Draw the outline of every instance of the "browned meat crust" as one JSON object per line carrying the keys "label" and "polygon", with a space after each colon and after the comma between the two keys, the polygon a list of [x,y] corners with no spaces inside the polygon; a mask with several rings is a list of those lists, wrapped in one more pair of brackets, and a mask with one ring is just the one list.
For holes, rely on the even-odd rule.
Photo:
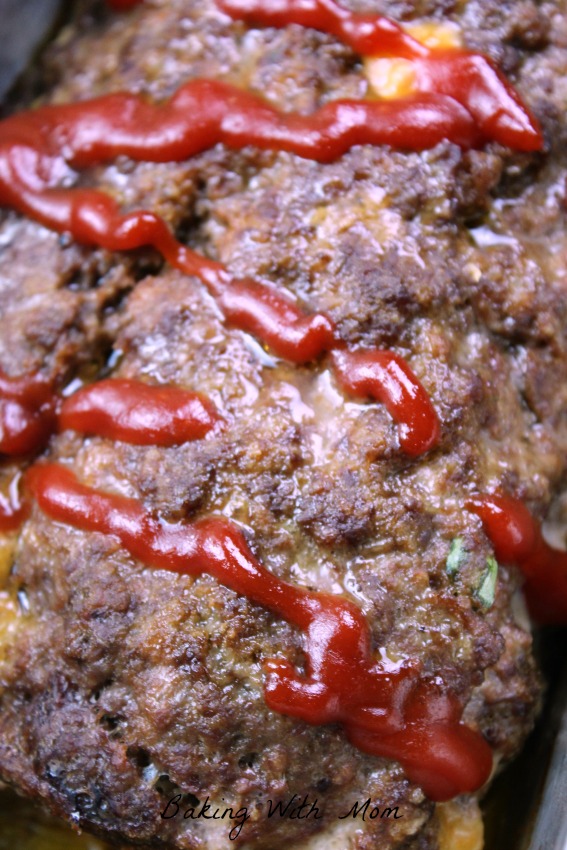
{"label": "browned meat crust", "polygon": [[[48,456],[69,464],[88,485],[136,497],[168,520],[222,512],[245,525],[254,551],[275,574],[305,586],[352,594],[369,614],[375,641],[393,659],[414,655],[467,700],[466,721],[483,732],[500,758],[511,758],[533,724],[540,688],[514,570],[500,567],[495,605],[485,613],[474,597],[491,550],[478,519],[462,509],[468,493],[502,487],[543,516],[564,478],[567,458],[565,140],[567,8],[563,2],[420,2],[351,3],[352,8],[384,11],[399,19],[430,16],[459,21],[469,46],[489,53],[510,74],[544,125],[548,154],[514,156],[499,148],[465,154],[447,143],[421,155],[358,147],[333,165],[319,165],[284,154],[232,153],[219,147],[183,165],[134,165],[125,159],[80,177],[109,189],[128,207],[148,206],[160,212],[189,244],[228,264],[237,274],[268,278],[293,291],[313,309],[329,311],[346,340],[399,350],[425,385],[443,422],[440,450],[414,461],[399,454],[395,428],[383,407],[345,402],[324,368],[296,368],[273,360],[240,332],[226,329],[200,284],[166,268],[149,252],[123,257],[82,249],[8,213],[3,215],[0,329],[0,367],[14,375],[39,367],[59,381],[109,374],[175,383],[207,393],[230,422],[224,434],[173,449],[143,448],[65,433],[52,440]],[[293,628],[206,577],[194,579],[142,568],[112,539],[57,525],[35,510],[16,542],[8,589],[23,606],[0,658],[0,773],[3,779],[82,827],[114,839],[157,848],[222,848],[240,844],[273,850],[341,825],[340,846],[363,850],[438,847],[433,807],[394,763],[363,756],[347,744],[339,728],[307,726],[266,709],[262,693],[262,659],[280,652],[301,666],[301,638]],[[47,62],[51,101],[67,101],[124,88],[162,98],[194,75],[225,79],[258,91],[280,106],[307,111],[336,96],[361,96],[367,84],[357,57],[328,37],[294,27],[282,32],[251,30],[220,15],[211,0],[148,0],[147,6],[120,20],[98,9],[51,49]],[[236,841],[230,843],[226,823],[159,818],[178,788],[188,806],[209,799],[247,808],[250,817]],[[294,795],[317,797],[325,818],[267,820],[265,802]],[[404,814],[400,820],[336,821],[337,815],[369,797]],[[447,576],[446,561],[453,538],[462,537],[467,556],[455,580]]]}

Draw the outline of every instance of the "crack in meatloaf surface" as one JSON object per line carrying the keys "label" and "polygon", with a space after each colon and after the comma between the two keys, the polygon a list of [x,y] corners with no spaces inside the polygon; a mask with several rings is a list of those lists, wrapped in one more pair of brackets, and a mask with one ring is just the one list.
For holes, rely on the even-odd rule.
{"label": "crack in meatloaf surface", "polygon": [[[547,146],[544,154],[516,154],[495,145],[467,153],[446,142],[425,153],[399,153],[385,147],[357,146],[332,165],[309,162],[288,154],[216,148],[181,164],[135,164],[126,158],[71,176],[78,184],[106,189],[127,209],[155,209],[188,245],[226,264],[236,275],[267,279],[293,293],[310,309],[329,313],[347,343],[393,349],[405,358],[428,392],[443,424],[440,446],[421,458],[400,453],[397,430],[384,406],[345,399],[325,365],[298,368],[275,359],[243,332],[228,329],[201,283],[165,266],[150,249],[121,255],[88,249],[9,212],[1,212],[0,368],[10,376],[38,370],[61,386],[106,375],[180,385],[207,394],[227,421],[226,429],[175,448],[144,447],[66,432],[53,437],[44,455],[68,466],[88,486],[136,498],[165,520],[188,520],[221,513],[240,523],[255,555],[276,575],[299,586],[349,595],[368,615],[374,642],[392,660],[419,658],[424,677],[437,677],[466,703],[464,721],[485,736],[499,761],[512,758],[534,723],[541,691],[517,570],[500,565],[494,604],[486,611],[475,596],[493,551],[478,517],[463,508],[470,493],[505,490],[543,518],[564,482],[567,453],[567,231],[565,225],[567,66],[567,4],[562,2],[350,0],[349,9],[385,13],[400,21],[428,19],[458,22],[468,47],[486,53],[503,69],[541,122]],[[341,850],[430,850],[439,846],[439,816],[396,762],[367,756],[350,746],[338,726],[311,726],[267,709],[263,693],[263,659],[280,654],[302,669],[302,635],[297,629],[205,575],[196,578],[143,567],[114,538],[57,524],[35,507],[20,533],[2,538],[3,638],[0,644],[0,775],[6,782],[83,828],[117,842],[156,848],[298,847],[317,834],[326,848],[334,835]],[[295,26],[276,31],[232,22],[209,0],[151,0],[123,17],[88,4],[43,58],[44,102],[63,103],[124,89],[161,100],[194,76],[221,79],[257,92],[282,109],[308,112],[337,97],[364,97],[368,85],[359,56],[329,36]],[[208,801],[246,808],[251,817],[233,842],[226,821],[163,819],[159,815],[177,792],[185,807]],[[324,819],[265,818],[266,800],[287,800],[294,794],[318,800]],[[338,816],[369,797],[379,808],[398,806],[401,818],[338,820]],[[445,569],[452,542],[458,536],[466,554],[455,579]],[[2,488],[26,464],[3,463]]]}

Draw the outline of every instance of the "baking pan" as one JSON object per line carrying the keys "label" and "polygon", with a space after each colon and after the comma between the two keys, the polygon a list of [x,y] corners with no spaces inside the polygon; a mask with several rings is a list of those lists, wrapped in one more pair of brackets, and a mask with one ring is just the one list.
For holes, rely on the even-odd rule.
{"label": "baking pan", "polygon": [[535,728],[518,757],[496,779],[482,806],[485,816],[486,841],[485,850],[567,850],[567,633],[561,630],[549,630],[535,636],[537,652],[548,687],[544,707]]}
{"label": "baking pan", "polygon": [[56,22],[62,7],[61,0],[0,0],[0,100],[4,97],[22,72],[29,64],[36,51],[50,34]]}

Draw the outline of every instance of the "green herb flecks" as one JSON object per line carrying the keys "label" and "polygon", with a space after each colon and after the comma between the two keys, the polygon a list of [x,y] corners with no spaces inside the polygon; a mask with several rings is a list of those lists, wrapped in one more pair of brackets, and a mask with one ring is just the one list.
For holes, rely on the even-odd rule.
{"label": "green herb flecks", "polygon": [[494,557],[488,556],[486,563],[486,570],[479,586],[475,592],[475,595],[484,609],[488,610],[494,603],[498,571],[498,563]]}
{"label": "green herb flecks", "polygon": [[460,567],[464,564],[467,559],[467,552],[464,546],[463,538],[457,537],[452,540],[448,556],[446,562],[446,571],[449,576],[453,578],[458,574]]}

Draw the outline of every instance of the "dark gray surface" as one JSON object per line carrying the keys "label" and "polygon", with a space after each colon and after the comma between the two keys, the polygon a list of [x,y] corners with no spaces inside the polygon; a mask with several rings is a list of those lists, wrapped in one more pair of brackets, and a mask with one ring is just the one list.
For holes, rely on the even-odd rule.
{"label": "dark gray surface", "polygon": [[[564,677],[563,686],[556,698],[556,708],[562,711],[562,718],[558,734],[556,738],[542,801],[540,807],[529,846],[529,850],[567,850],[567,682]],[[564,632],[562,639],[566,640]]]}
{"label": "dark gray surface", "polygon": [[38,46],[49,32],[55,20],[61,4],[59,0],[0,0],[0,101],[20,74],[25,69]]}

